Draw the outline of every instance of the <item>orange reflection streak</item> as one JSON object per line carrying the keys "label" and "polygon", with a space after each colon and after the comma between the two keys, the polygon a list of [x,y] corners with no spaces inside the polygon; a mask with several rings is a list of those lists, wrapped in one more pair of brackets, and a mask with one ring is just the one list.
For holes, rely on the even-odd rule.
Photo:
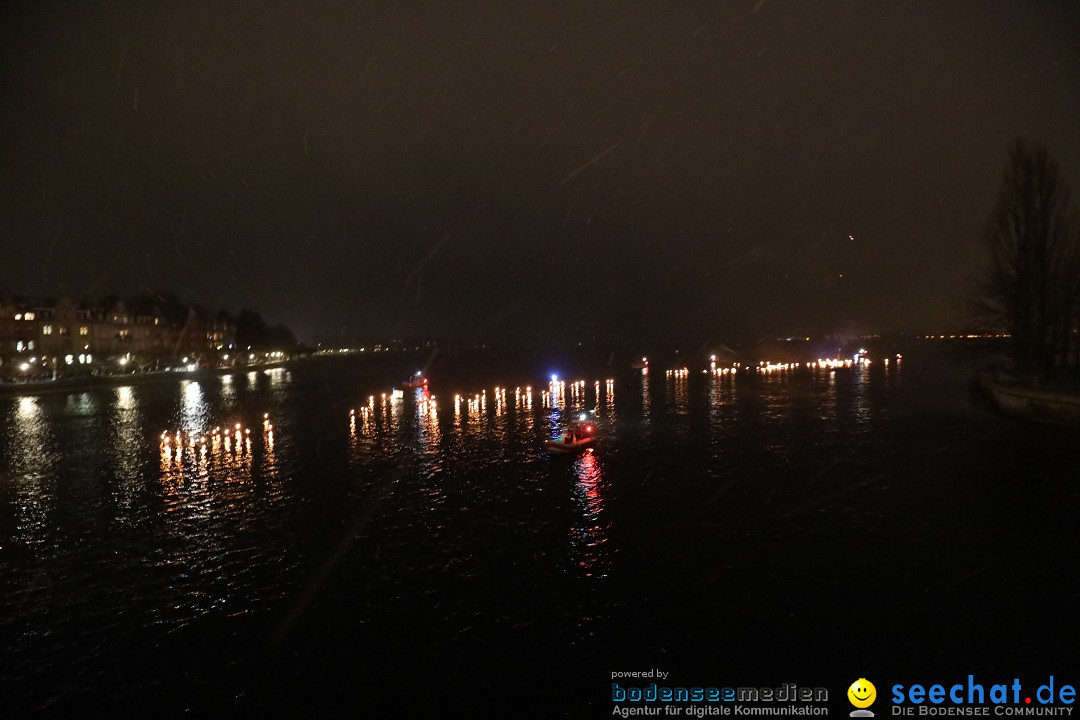
{"label": "orange reflection streak", "polygon": [[731,376],[726,373],[727,368],[716,368],[710,376],[708,391],[708,410],[710,421],[710,425],[715,433],[726,421],[732,421],[738,411],[737,404],[733,402],[734,398],[733,384],[729,382]]}
{"label": "orange reflection streak", "polygon": [[671,372],[668,381],[670,383],[669,390],[669,394],[673,399],[674,410],[678,414],[687,414],[689,402],[688,383],[688,370],[685,368]]}
{"label": "orange reflection streak", "polygon": [[437,405],[435,396],[429,396],[425,394],[417,404],[416,410],[421,447],[425,453],[433,456],[437,453],[440,436]]}
{"label": "orange reflection streak", "polygon": [[[351,465],[362,464],[366,452],[375,446],[380,421],[384,416],[380,409],[376,409],[374,403],[374,396],[370,396],[367,404],[361,406],[356,410],[351,410],[349,418],[349,444],[350,448],[349,461]],[[272,432],[267,441],[273,443]]]}

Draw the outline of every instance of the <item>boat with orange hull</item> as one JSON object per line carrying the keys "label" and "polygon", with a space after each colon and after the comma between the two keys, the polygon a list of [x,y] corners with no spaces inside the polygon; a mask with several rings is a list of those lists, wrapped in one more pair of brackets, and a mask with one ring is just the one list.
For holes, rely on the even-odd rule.
{"label": "boat with orange hull", "polygon": [[544,443],[546,448],[549,452],[559,454],[576,454],[595,445],[596,437],[587,437],[574,440],[567,440],[565,438],[558,440],[550,440]]}
{"label": "boat with orange hull", "polygon": [[557,454],[574,454],[579,453],[595,445],[596,437],[596,426],[594,421],[584,420],[571,425],[558,439],[551,439],[545,442],[545,448],[550,452]]}

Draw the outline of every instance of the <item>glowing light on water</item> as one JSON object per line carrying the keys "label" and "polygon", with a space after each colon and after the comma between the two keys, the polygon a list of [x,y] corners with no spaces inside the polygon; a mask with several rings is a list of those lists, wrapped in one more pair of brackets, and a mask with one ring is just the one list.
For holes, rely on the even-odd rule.
{"label": "glowing light on water", "polygon": [[605,486],[602,469],[594,450],[590,448],[574,463],[577,479],[574,490],[575,501],[581,513],[581,523],[571,531],[571,537],[577,558],[577,563],[585,577],[604,577],[608,574],[609,559],[604,551],[607,544],[609,526],[601,520],[604,507],[603,490]]}
{"label": "glowing light on water", "polygon": [[181,383],[182,392],[179,423],[179,431],[184,433],[193,432],[207,424],[210,410],[204,395],[202,384],[184,379]]}

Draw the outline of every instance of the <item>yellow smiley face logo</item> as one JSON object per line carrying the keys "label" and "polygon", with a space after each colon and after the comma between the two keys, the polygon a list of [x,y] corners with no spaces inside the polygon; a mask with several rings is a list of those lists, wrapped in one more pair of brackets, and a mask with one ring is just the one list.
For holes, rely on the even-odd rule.
{"label": "yellow smiley face logo", "polygon": [[873,704],[876,698],[876,689],[874,685],[864,678],[860,678],[849,687],[847,692],[848,698],[852,705],[857,708],[866,708]]}

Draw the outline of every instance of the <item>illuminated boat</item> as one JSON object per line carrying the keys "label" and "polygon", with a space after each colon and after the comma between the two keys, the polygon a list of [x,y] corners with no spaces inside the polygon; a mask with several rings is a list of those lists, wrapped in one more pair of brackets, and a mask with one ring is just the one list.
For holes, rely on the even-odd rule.
{"label": "illuminated boat", "polygon": [[545,448],[550,452],[557,454],[578,453],[594,445],[596,440],[595,431],[595,424],[591,422],[581,422],[573,425],[557,440],[552,439],[545,442]]}
{"label": "illuminated boat", "polygon": [[648,361],[646,357],[642,357],[640,361],[632,363],[631,368],[637,370],[644,370],[648,369],[649,365]]}
{"label": "illuminated boat", "polygon": [[402,383],[403,388],[411,389],[420,388],[426,388],[429,382],[427,378],[423,376],[421,372],[417,371],[412,377]]}

